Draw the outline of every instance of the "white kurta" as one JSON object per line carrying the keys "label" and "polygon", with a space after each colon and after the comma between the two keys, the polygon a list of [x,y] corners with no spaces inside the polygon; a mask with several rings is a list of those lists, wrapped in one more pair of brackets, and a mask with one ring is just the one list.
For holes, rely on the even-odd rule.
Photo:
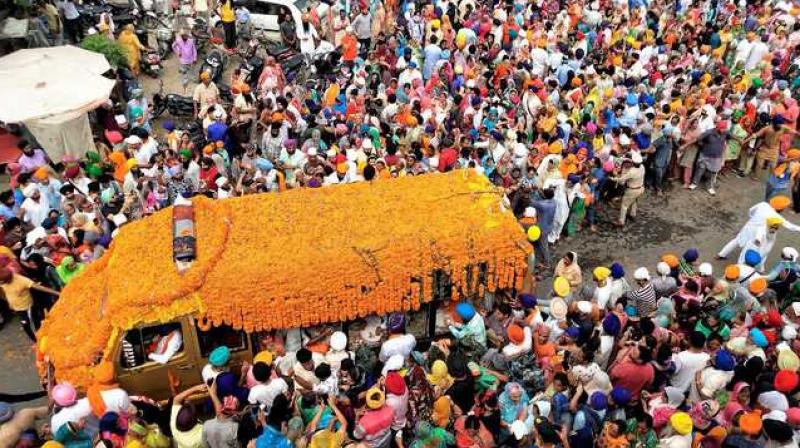
{"label": "white kurta", "polygon": [[755,250],[761,257],[761,263],[755,268],[759,271],[763,272],[767,257],[772,249],[776,240],[777,232],[770,232],[765,224],[758,229],[756,231],[754,237],[745,244],[742,248],[738,261],[740,265],[745,263],[745,255],[748,250]]}
{"label": "white kurta", "polygon": [[559,178],[557,179],[548,179],[544,184],[544,188],[553,188],[554,192],[554,200],[556,205],[553,225],[552,229],[548,236],[548,240],[550,243],[554,243],[558,240],[569,215],[569,205],[567,201],[566,190],[566,183],[564,179]]}
{"label": "white kurta", "polygon": [[[750,208],[748,222],[742,228],[736,237],[740,247],[744,247],[749,242],[755,238],[760,228],[766,226],[767,219],[772,217],[781,218],[783,217],[775,211],[769,203],[765,202],[760,202]],[[800,227],[788,221],[784,220],[783,227],[793,231],[800,231]]]}
{"label": "white kurta", "polygon": [[[760,229],[766,226],[767,219],[773,217],[782,218],[782,216],[774,210],[770,204],[766,202],[760,202],[750,208],[748,214],[749,216],[748,220],[735,237],[720,251],[719,256],[725,257],[731,253],[735,248],[741,248],[746,252],[745,246],[756,238]],[[800,227],[784,219],[782,227],[792,231],[800,231]]]}

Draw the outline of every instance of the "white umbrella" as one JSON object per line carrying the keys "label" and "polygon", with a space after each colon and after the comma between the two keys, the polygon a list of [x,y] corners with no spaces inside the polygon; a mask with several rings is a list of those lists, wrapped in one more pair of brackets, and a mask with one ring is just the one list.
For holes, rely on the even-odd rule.
{"label": "white umbrella", "polygon": [[73,116],[77,113],[84,113],[106,102],[116,81],[100,76],[109,66],[103,55],[68,46],[17,51],[0,59],[0,122],[20,122],[28,120],[48,118],[64,114]]}
{"label": "white umbrella", "polygon": [[65,65],[69,65],[81,67],[90,72],[96,74],[102,74],[108,71],[110,67],[104,55],[77,47],[69,45],[64,46],[35,48],[19,50],[0,59],[0,66],[4,71],[22,67],[32,64],[40,64],[47,67],[59,68]]}

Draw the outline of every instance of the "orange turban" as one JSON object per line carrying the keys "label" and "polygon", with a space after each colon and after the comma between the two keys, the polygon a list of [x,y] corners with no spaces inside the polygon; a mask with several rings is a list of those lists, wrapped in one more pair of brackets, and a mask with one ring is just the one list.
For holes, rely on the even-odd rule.
{"label": "orange turban", "polygon": [[679,260],[677,256],[673,254],[666,254],[661,257],[661,261],[662,261],[667,264],[670,268],[676,268],[679,264]]}
{"label": "orange turban", "polygon": [[761,431],[762,427],[762,421],[761,417],[758,413],[754,412],[749,412],[742,415],[739,419],[739,425],[743,433],[749,435],[754,436],[758,435]]}
{"label": "orange turban", "polygon": [[740,269],[738,265],[733,264],[726,266],[724,273],[725,279],[730,281],[737,280],[740,276]]}
{"label": "orange turban", "polygon": [[524,331],[519,325],[513,324],[509,326],[507,331],[510,342],[514,344],[519,345],[524,342]]}
{"label": "orange turban", "polygon": [[34,177],[38,180],[44,180],[48,178],[49,176],[49,171],[47,167],[46,166],[42,166],[35,170],[34,175]]}
{"label": "orange turban", "polygon": [[769,204],[777,211],[782,211],[792,203],[789,197],[782,195],[778,195],[773,197],[769,200]]}
{"label": "orange turban", "polygon": [[765,277],[758,277],[750,281],[748,289],[751,294],[757,295],[763,293],[767,288],[767,281]]}

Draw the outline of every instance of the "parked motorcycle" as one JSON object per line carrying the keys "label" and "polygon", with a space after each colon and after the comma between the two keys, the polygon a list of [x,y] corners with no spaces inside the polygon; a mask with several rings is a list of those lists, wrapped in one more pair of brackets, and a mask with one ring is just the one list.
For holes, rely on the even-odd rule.
{"label": "parked motorcycle", "polygon": [[152,50],[148,50],[145,54],[141,64],[142,71],[149,76],[153,78],[158,78],[160,74],[161,66],[161,57],[158,51]]}
{"label": "parked motorcycle", "polygon": [[155,12],[151,11],[146,11],[142,17],[141,22],[144,27],[149,30],[156,30],[162,28],[171,30],[171,25],[172,19],[167,16],[158,16]]}
{"label": "parked motorcycle", "polygon": [[211,81],[217,84],[219,84],[221,80],[227,58],[223,51],[217,48],[210,50],[200,67],[200,73],[204,72],[204,71],[209,73]]}
{"label": "parked motorcycle", "polygon": [[280,43],[274,43],[266,44],[265,48],[268,54],[273,57],[281,66],[287,80],[303,83],[309,77],[314,78],[320,73],[330,73],[337,65],[341,55],[332,44],[326,41],[321,41],[316,49],[310,53],[297,53],[292,49]]}
{"label": "parked motorcycle", "polygon": [[161,81],[159,91],[153,97],[153,119],[161,116],[164,112],[168,112],[172,117],[192,117],[194,114],[194,106],[192,97],[175,94],[163,94],[163,83]]}
{"label": "parked motorcycle", "polygon": [[119,29],[129,24],[137,24],[140,16],[140,12],[134,5],[122,5],[109,3],[104,0],[99,1],[85,2],[80,5],[75,5],[80,15],[81,26],[86,30],[97,26],[100,21],[100,17],[102,13],[106,13],[110,15],[116,27]]}
{"label": "parked motorcycle", "polygon": [[260,44],[258,40],[254,38],[251,38],[244,48],[240,50],[239,54],[242,59],[242,62],[239,67],[240,72],[242,79],[254,89],[255,89],[264,66],[264,59],[258,55]]}
{"label": "parked motorcycle", "polygon": [[170,28],[159,27],[155,33],[159,56],[163,59],[167,57],[172,50],[172,45],[174,41],[174,34]]}

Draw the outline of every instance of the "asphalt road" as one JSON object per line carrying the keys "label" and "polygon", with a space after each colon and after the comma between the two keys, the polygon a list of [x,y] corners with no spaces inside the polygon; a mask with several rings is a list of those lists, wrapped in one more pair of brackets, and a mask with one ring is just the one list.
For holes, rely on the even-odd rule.
{"label": "asphalt road", "polygon": [[[714,266],[716,274],[723,271],[726,262],[714,260],[714,255],[737,231],[745,221],[748,208],[760,200],[763,194],[763,186],[748,179],[724,178],[716,196],[712,197],[703,190],[691,191],[675,189],[666,197],[656,197],[648,192],[641,199],[638,219],[630,224],[620,233],[610,222],[617,216],[617,208],[607,206],[601,213],[602,222],[597,233],[592,234],[585,230],[571,239],[558,243],[553,252],[555,257],[571,250],[577,251],[585,275],[598,265],[607,265],[614,261],[622,263],[630,275],[637,266],[648,266],[653,273],[661,255],[667,252],[680,254],[689,247],[698,247],[702,261],[710,261]],[[7,324],[0,333],[0,392],[15,393],[35,391],[39,387],[30,343],[15,320]],[[776,260],[782,247],[800,242],[798,236],[782,229],[767,266]],[[800,222],[800,217],[790,211],[785,216],[792,222]],[[545,281],[539,284],[543,294],[550,284]]]}

